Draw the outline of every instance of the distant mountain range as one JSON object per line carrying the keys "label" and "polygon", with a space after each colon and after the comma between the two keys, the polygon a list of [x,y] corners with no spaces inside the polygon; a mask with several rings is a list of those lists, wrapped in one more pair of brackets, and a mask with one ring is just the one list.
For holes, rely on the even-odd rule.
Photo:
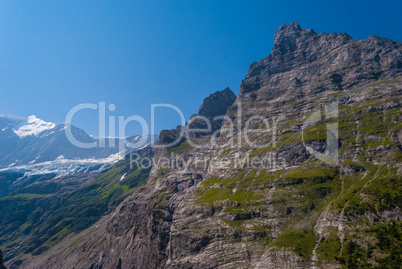
{"label": "distant mountain range", "polygon": [[[123,157],[127,152],[136,150],[139,148],[131,148],[123,152],[119,152],[119,143],[123,140],[120,138],[97,138],[89,135],[81,128],[71,125],[46,122],[33,115],[27,118],[4,115],[0,115],[0,173],[12,171],[20,173],[37,174],[42,174],[53,173],[63,175],[75,173],[87,172],[93,170],[101,170],[113,164]],[[65,130],[70,127],[75,139],[83,143],[100,142],[106,147],[81,148],[74,145],[68,140]],[[147,146],[151,140],[151,136],[133,136],[125,138],[126,142],[134,143],[143,140],[143,142],[138,145]]]}

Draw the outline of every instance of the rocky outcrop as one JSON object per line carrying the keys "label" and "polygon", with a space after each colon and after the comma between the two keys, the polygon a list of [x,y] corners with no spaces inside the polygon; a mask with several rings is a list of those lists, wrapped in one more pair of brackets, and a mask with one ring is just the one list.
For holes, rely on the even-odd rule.
{"label": "rocky outcrop", "polygon": [[162,130],[159,136],[159,145],[169,145],[169,147],[179,147],[186,139],[186,137],[199,138],[211,134],[220,129],[223,121],[223,117],[226,115],[227,109],[236,101],[236,96],[228,86],[225,90],[215,92],[205,99],[201,105],[198,114],[193,114],[186,126],[178,126],[174,129],[168,130]]}
{"label": "rocky outcrop", "polygon": [[197,138],[211,134],[220,129],[228,108],[233,105],[236,99],[235,95],[229,87],[228,87],[221,91],[218,91],[212,94],[204,100],[199,109],[198,114],[194,114],[190,119],[189,123],[186,127],[190,137]]}
{"label": "rocky outcrop", "polygon": [[[202,147],[192,147],[186,142],[175,148],[158,149],[155,155],[156,159],[146,186],[139,189],[119,206],[108,221],[99,224],[56,246],[44,255],[22,263],[19,268],[320,268],[339,268],[354,263],[355,267],[366,268],[383,259],[397,260],[385,246],[377,246],[378,239],[392,233],[398,235],[401,184],[396,180],[402,173],[401,160],[400,111],[402,90],[401,43],[375,37],[364,40],[354,40],[346,34],[315,33],[312,29],[301,29],[297,22],[280,27],[275,36],[273,51],[267,58],[252,64],[234,104],[230,106],[225,95],[221,98],[227,106],[226,118],[220,126],[222,133],[216,143],[204,143]],[[215,108],[214,96],[201,106],[199,114],[210,118],[223,112]],[[162,167],[157,161],[178,156],[183,165]],[[252,130],[261,130],[246,135],[245,121]],[[330,154],[331,141],[337,145],[335,153]],[[370,254],[367,250],[369,243],[376,247]],[[163,141],[170,141],[169,136],[162,135]],[[204,134],[204,141],[211,136]]]}
{"label": "rocky outcrop", "polygon": [[182,131],[183,129],[183,127],[178,125],[176,129],[167,130],[163,130],[160,132],[159,139],[158,143],[161,145],[166,145],[179,146],[185,139],[185,138]]}
{"label": "rocky outcrop", "polygon": [[227,109],[236,101],[236,96],[231,89],[228,87],[221,91],[218,91],[212,94],[204,100],[199,109],[198,115],[211,119],[218,116],[225,116]]}

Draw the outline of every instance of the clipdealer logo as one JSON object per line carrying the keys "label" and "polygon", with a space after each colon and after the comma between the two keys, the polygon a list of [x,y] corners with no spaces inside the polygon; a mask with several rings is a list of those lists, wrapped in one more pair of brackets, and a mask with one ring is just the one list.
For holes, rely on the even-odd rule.
{"label": "clipdealer logo", "polygon": [[[275,150],[277,143],[277,126],[287,118],[283,115],[269,118],[259,115],[250,117],[243,123],[242,107],[240,101],[237,105],[236,125],[232,118],[225,115],[212,118],[213,121],[219,120],[225,123],[222,128],[212,133],[210,119],[198,115],[189,121],[196,119],[205,123],[206,129],[191,129],[191,124],[186,124],[184,114],[178,107],[171,104],[151,104],[151,121],[150,126],[145,119],[138,115],[133,115],[126,118],[122,116],[108,116],[108,127],[106,123],[106,112],[114,112],[117,106],[110,104],[106,107],[106,102],[99,102],[98,104],[90,103],[85,103],[75,106],[68,112],[65,120],[66,124],[65,132],[68,139],[73,145],[80,148],[115,147],[116,140],[110,139],[106,145],[106,138],[91,142],[84,142],[77,140],[72,131],[72,121],[77,113],[85,109],[98,110],[99,137],[105,137],[108,129],[108,137],[116,137],[116,130],[118,130],[118,147],[121,154],[125,154],[127,148],[136,149],[143,147],[149,143],[156,148],[168,148],[177,146],[185,139],[192,148],[202,148],[206,146],[216,149],[227,147],[241,151],[245,144],[252,149],[268,148]],[[319,110],[307,117],[302,126],[301,135],[303,145],[309,153],[323,162],[333,166],[338,166],[338,142],[339,138],[338,131],[338,102],[333,102],[325,106],[323,113]],[[180,119],[181,125],[186,127],[180,129],[180,133],[176,140],[166,144],[155,143],[155,137],[151,135],[151,142],[146,137],[150,134],[155,134],[156,109],[161,107],[171,109],[177,113]],[[283,168],[287,165],[284,159],[277,156],[276,152],[268,152],[267,157],[251,157],[248,152],[242,156],[236,154],[236,166],[241,168],[245,164],[249,167],[273,170]],[[326,121],[326,150],[322,153],[317,151],[307,144],[305,133],[311,126],[324,120]],[[138,166],[161,165],[178,168],[188,168],[189,164],[179,156],[171,156],[169,160],[140,160],[138,154],[132,153],[129,160]],[[131,122],[137,122],[141,127],[141,139],[133,143],[126,140],[126,127]],[[202,132],[211,133],[209,143],[202,145],[193,142],[190,133]],[[222,158],[218,160],[214,159],[204,160],[206,159],[195,158],[195,163],[214,164],[218,168],[228,167],[229,162]],[[217,139],[223,131],[228,139],[220,144]],[[261,142],[260,137],[270,137]]]}

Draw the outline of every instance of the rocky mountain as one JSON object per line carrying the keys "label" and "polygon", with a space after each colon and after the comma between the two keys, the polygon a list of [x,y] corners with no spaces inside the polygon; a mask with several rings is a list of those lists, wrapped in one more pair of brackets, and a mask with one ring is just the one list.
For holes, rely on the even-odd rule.
{"label": "rocky mountain", "polygon": [[215,92],[205,99],[201,105],[198,114],[192,115],[186,126],[177,126],[176,129],[168,130],[162,130],[159,136],[160,144],[168,145],[173,144],[177,147],[184,141],[186,137],[199,138],[220,130],[223,121],[222,117],[226,114],[227,110],[236,100],[236,96],[231,89],[228,87],[223,90]]}
{"label": "rocky mountain", "polygon": [[[50,174],[32,176],[27,184],[14,188],[0,197],[0,244],[5,252],[5,260],[26,254],[39,255],[47,250],[53,245],[70,235],[86,229],[103,217],[107,219],[107,215],[137,188],[146,183],[150,168],[131,167],[129,157],[118,162],[112,167],[99,174],[91,173],[76,174],[56,178]],[[149,147],[135,153],[145,157],[150,157],[153,153]],[[14,177],[24,177],[21,173]]]}
{"label": "rocky mountain", "polygon": [[227,109],[232,106],[236,99],[236,96],[229,87],[228,87],[223,90],[212,94],[204,100],[199,109],[198,114],[194,114],[190,119],[187,129],[189,136],[195,138],[206,135],[211,134],[220,129],[223,121],[223,116],[226,115]]}
{"label": "rocky mountain", "polygon": [[[402,43],[374,36],[356,41],[346,34],[315,33],[312,29],[302,29],[298,23],[291,23],[280,27],[276,33],[272,52],[264,59],[251,65],[234,104],[227,108],[218,134],[210,132],[184,139],[172,146],[155,148],[152,154],[152,163],[145,185],[135,189],[109,216],[79,233],[72,234],[43,252],[17,256],[7,262],[10,268],[352,268],[398,268],[401,263],[402,223],[402,186],[401,182],[402,166]],[[206,101],[199,113],[206,116],[215,115],[215,106]],[[135,159],[147,160],[151,155],[137,155]],[[167,141],[161,132],[160,146]],[[175,129],[174,137],[186,126]],[[120,174],[113,177],[118,181]]]}
{"label": "rocky mountain", "polygon": [[[128,148],[122,151],[119,147],[119,142],[142,143],[140,147],[144,147],[151,142],[152,136],[135,136],[124,139],[114,138],[99,139],[90,136],[81,129],[70,125],[49,123],[32,116],[24,118],[0,115],[0,209],[0,245],[4,247],[6,260],[23,253],[34,253],[39,254],[48,248],[49,242],[56,243],[72,232],[77,232],[91,225],[114,208],[137,187],[142,184],[148,173],[146,169],[134,175],[128,169],[128,161],[121,161],[126,153],[139,150],[139,148]],[[65,132],[66,128],[70,128],[75,139],[84,143],[93,142],[106,145],[87,149],[73,145],[68,139]],[[113,177],[121,171],[126,171],[120,175],[118,180]],[[74,221],[64,221],[69,218],[79,218]],[[106,169],[115,164],[114,169]]]}

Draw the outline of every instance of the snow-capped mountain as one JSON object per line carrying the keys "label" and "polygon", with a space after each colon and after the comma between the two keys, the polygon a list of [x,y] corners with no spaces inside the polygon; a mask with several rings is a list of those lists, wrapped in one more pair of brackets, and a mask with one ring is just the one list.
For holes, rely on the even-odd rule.
{"label": "snow-capped mountain", "polygon": [[13,127],[18,127],[18,129],[13,128],[13,132],[21,138],[23,138],[27,136],[36,136],[45,131],[54,129],[56,126],[56,124],[50,122],[46,122],[40,119],[33,115],[32,115],[25,119],[23,118],[21,122],[15,126]]}
{"label": "snow-capped mountain", "polygon": [[[78,127],[65,124],[57,124],[44,121],[33,115],[26,118],[4,115],[0,115],[0,172],[9,171],[23,172],[31,174],[46,173],[55,173],[63,175],[72,173],[96,170],[100,170],[114,163],[130,151],[134,151],[150,143],[152,136],[134,136],[125,138],[125,142],[136,143],[140,141],[138,148],[133,148],[120,152],[118,144],[124,140],[117,138],[98,138],[88,135],[85,131]],[[71,128],[71,132],[75,139],[83,143],[88,143],[95,142],[105,147],[81,148],[74,145],[69,141],[65,132],[66,128]]]}
{"label": "snow-capped mountain", "polygon": [[33,176],[38,175],[48,174],[52,174],[58,177],[76,174],[100,172],[109,167],[121,159],[121,155],[118,153],[112,155],[107,158],[93,159],[65,159],[63,155],[59,156],[56,160],[52,161],[43,162],[34,164],[16,165],[9,166],[9,167],[0,169],[0,174],[9,173],[14,173],[23,174],[24,178]]}

